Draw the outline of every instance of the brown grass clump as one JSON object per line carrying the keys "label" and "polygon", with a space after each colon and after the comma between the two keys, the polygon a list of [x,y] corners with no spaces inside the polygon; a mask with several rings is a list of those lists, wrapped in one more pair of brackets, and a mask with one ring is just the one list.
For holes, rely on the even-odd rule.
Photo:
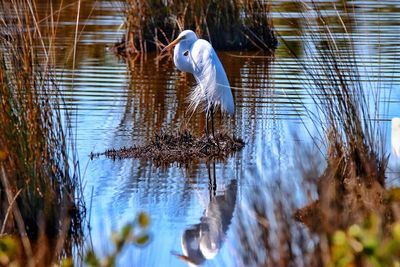
{"label": "brown grass clump", "polygon": [[[357,176],[357,167],[354,161],[342,159],[342,162],[335,162],[331,158],[329,165],[321,176],[315,179],[316,188],[319,198],[310,204],[296,211],[294,215],[297,220],[305,224],[312,232],[320,234],[332,234],[339,229],[345,229],[355,223],[361,223],[372,213],[379,213],[384,223],[393,222],[392,213],[390,210],[390,203],[386,201],[386,188],[376,179],[372,179],[366,180],[366,176]],[[375,165],[370,162],[365,163],[371,168]]]}
{"label": "brown grass clump", "polygon": [[275,48],[277,44],[272,28],[272,22],[269,16],[270,5],[268,1],[253,0],[247,1],[218,1],[214,0],[206,1],[194,0],[188,1],[176,0],[170,1],[126,0],[126,11],[127,15],[126,24],[127,29],[126,34],[122,41],[114,46],[113,51],[123,56],[138,53],[145,53],[158,48],[178,35],[183,29],[192,29],[201,37],[210,41],[215,49],[254,49],[269,50]]}
{"label": "brown grass clump", "polygon": [[231,154],[242,149],[244,145],[243,139],[233,137],[222,131],[215,134],[215,138],[204,136],[198,138],[192,135],[187,129],[176,134],[166,133],[155,134],[154,138],[149,143],[142,146],[134,146],[127,148],[126,147],[119,149],[111,149],[101,153],[92,153],[91,157],[103,155],[112,159],[137,158],[147,160],[152,160],[160,165],[166,165],[174,162],[181,163],[187,163],[194,160],[214,158],[225,159]]}

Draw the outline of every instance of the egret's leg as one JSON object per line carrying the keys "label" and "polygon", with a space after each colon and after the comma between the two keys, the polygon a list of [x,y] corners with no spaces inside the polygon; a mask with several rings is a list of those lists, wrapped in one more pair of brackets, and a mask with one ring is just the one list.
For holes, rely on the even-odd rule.
{"label": "egret's leg", "polygon": [[209,136],[208,125],[209,116],[209,112],[207,109],[206,113],[206,117],[205,118],[206,122],[205,133],[207,137]]}
{"label": "egret's leg", "polygon": [[212,105],[211,112],[211,121],[212,133],[213,139],[217,146],[219,150],[221,149],[219,145],[219,143],[218,139],[215,138],[214,125],[214,108]]}
{"label": "egret's leg", "polygon": [[214,117],[213,113],[214,115],[213,105],[210,109],[211,115],[211,121],[212,135],[215,140],[214,125]]}

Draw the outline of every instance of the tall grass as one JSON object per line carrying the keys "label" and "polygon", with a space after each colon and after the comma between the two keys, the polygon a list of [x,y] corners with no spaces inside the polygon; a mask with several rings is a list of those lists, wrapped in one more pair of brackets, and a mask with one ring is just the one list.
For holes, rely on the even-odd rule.
{"label": "tall grass", "polygon": [[[260,266],[386,266],[379,255],[386,255],[385,246],[377,254],[362,240],[353,241],[344,251],[343,258],[338,257],[337,237],[347,232],[352,236],[352,229],[361,229],[361,225],[369,224],[371,213],[380,218],[374,227],[377,233],[372,240],[378,245],[392,243],[387,241],[392,223],[399,219],[398,204],[388,200],[385,186],[385,173],[387,165],[387,157],[384,151],[385,147],[384,130],[379,123],[379,102],[382,91],[372,80],[364,81],[361,74],[363,66],[357,57],[357,51],[351,34],[351,30],[345,22],[355,20],[347,11],[353,9],[342,2],[343,13],[339,10],[334,18],[325,16],[316,2],[312,1],[309,6],[301,3],[305,32],[303,39],[305,56],[299,55],[292,50],[292,54],[303,68],[305,88],[316,109],[306,108],[308,115],[318,132],[312,137],[322,151],[326,168],[321,172],[315,162],[316,153],[301,152],[298,168],[302,169],[303,177],[304,195],[310,196],[310,203],[305,207],[298,209],[290,189],[279,190],[278,197],[275,189],[272,193],[272,200],[260,190],[253,192],[250,201],[251,212],[256,216],[255,222],[243,223],[239,228],[244,254],[244,263]],[[396,245],[391,254],[393,261],[398,260],[399,249]],[[358,246],[353,255],[350,251],[355,244]],[[273,203],[270,207],[262,203]],[[253,257],[248,258],[249,253],[253,253]]]}
{"label": "tall grass", "polygon": [[189,1],[176,0],[170,1],[126,0],[126,7],[127,17],[126,21],[127,31],[125,39],[129,53],[146,52],[152,50],[176,37],[183,29],[192,29],[201,37],[210,41],[215,48],[220,49],[255,49],[268,50],[272,49],[277,45],[272,26],[272,22],[269,16],[270,4],[268,1],[255,0],[241,1],[229,1],[225,0],[221,1],[212,0],[208,1],[193,0]]}
{"label": "tall grass", "polygon": [[[378,85],[372,81],[364,82],[360,72],[364,69],[357,56],[356,48],[352,39],[351,30],[343,21],[354,21],[347,11],[352,9],[344,3],[342,16],[338,11],[336,18],[336,25],[323,14],[316,3],[312,1],[310,6],[304,12],[305,25],[309,33],[304,37],[305,49],[305,57],[301,58],[294,54],[306,73],[310,78],[306,88],[316,107],[316,111],[308,110],[308,114],[319,132],[321,145],[325,146],[327,168],[317,182],[317,190],[320,195],[319,207],[323,216],[328,217],[327,224],[331,223],[327,229],[335,230],[357,222],[369,212],[379,209],[380,203],[369,204],[368,193],[375,193],[377,202],[383,201],[382,191],[385,185],[385,173],[387,165],[387,157],[385,153],[385,147],[384,130],[379,123],[379,103],[382,92]],[[325,207],[332,214],[325,214]],[[339,43],[337,36],[342,36]]]}
{"label": "tall grass", "polygon": [[[343,158],[342,162],[347,165],[342,168],[353,167],[354,175],[377,181],[383,186],[385,182],[386,157],[384,152],[385,144],[382,129],[379,124],[379,98],[382,93],[378,85],[374,85],[371,80],[366,84],[360,74],[363,68],[356,55],[356,49],[351,35],[343,21],[352,21],[346,12],[343,18],[339,13],[337,19],[342,29],[344,38],[338,42],[334,36],[334,26],[329,24],[329,20],[323,15],[314,2],[313,4],[317,27],[307,26],[314,29],[309,36],[310,40],[306,42],[306,57],[310,59],[311,64],[303,64],[304,69],[311,78],[310,94],[318,109],[317,116],[310,116],[322,130],[323,135],[328,139],[328,158]],[[346,163],[356,163],[351,167]]]}
{"label": "tall grass", "polygon": [[55,76],[53,63],[55,59],[53,44],[57,28],[54,15],[48,17],[47,23],[39,25],[34,1],[22,1],[17,0],[0,2],[0,108],[0,150],[3,155],[0,165],[1,182],[0,187],[0,222],[2,222],[2,235],[18,235],[22,243],[26,257],[44,265],[49,264],[65,253],[71,253],[71,237],[80,237],[82,230],[82,199],[76,153],[68,114],[61,111],[62,99]]}

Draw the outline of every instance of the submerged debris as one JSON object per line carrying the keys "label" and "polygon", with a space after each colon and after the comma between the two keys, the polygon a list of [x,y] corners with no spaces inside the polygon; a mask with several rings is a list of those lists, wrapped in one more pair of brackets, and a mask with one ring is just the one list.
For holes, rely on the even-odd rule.
{"label": "submerged debris", "polygon": [[136,51],[132,44],[130,44],[126,41],[125,36],[122,36],[121,40],[116,42],[107,48],[108,51],[112,53],[120,59],[125,59],[135,54],[137,55],[138,54],[134,52]]}
{"label": "submerged debris", "polygon": [[231,154],[242,149],[244,146],[244,142],[242,139],[230,136],[225,132],[218,132],[215,134],[215,138],[203,135],[202,137],[195,137],[188,129],[175,134],[167,133],[156,133],[152,140],[147,144],[140,146],[124,147],[120,149],[109,149],[102,153],[91,153],[91,158],[103,155],[109,158],[115,159],[136,158],[147,160],[152,160],[159,164],[167,164],[175,162],[182,163],[187,163],[193,160],[215,158],[225,159]]}
{"label": "submerged debris", "polygon": [[108,51],[112,52],[115,55],[120,58],[124,58],[127,56],[127,52],[125,38],[122,39],[122,40],[115,43],[110,47],[107,47]]}

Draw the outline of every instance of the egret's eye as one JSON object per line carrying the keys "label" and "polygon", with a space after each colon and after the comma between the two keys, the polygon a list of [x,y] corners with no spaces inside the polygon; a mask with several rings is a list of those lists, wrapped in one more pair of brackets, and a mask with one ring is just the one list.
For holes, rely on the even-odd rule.
{"label": "egret's eye", "polygon": [[186,51],[182,54],[185,56],[188,56],[189,52],[190,51]]}

